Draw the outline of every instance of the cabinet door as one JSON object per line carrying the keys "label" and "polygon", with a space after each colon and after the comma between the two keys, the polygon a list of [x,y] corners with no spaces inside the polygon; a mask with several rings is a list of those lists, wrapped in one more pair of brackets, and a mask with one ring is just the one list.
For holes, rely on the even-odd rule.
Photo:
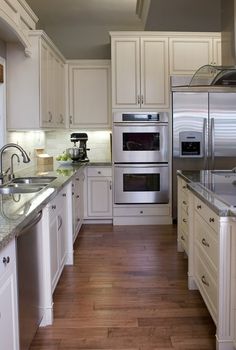
{"label": "cabinet door", "polygon": [[197,69],[202,66],[206,64],[210,64],[213,60],[213,55],[212,38],[202,37],[197,38],[187,37],[173,37],[169,39],[170,70],[170,75],[181,74],[185,75],[190,74],[194,74]]}
{"label": "cabinet door", "polygon": [[48,76],[48,46],[43,41],[41,44],[41,90],[40,88],[41,94],[41,102],[40,100],[41,108],[41,126],[48,126],[50,118],[50,116],[48,108],[48,83],[49,85]]}
{"label": "cabinet door", "polygon": [[59,207],[57,215],[57,221],[58,241],[58,252],[59,264],[59,268],[63,268],[65,262],[67,250],[67,220],[66,209],[67,211],[66,204],[66,191],[62,190],[59,194],[60,207]]}
{"label": "cabinet door", "polygon": [[48,53],[48,73],[47,71],[48,77],[48,89],[47,94],[48,98],[47,103],[49,119],[49,126],[53,126],[57,123],[55,123],[56,118],[55,103],[55,85],[56,65],[56,61],[55,56],[52,50],[49,50]]}
{"label": "cabinet door", "polygon": [[[18,319],[17,296],[16,268],[15,247],[15,242],[13,239],[0,253],[0,319],[0,348],[8,350],[19,350],[19,342]],[[3,259],[9,257],[10,259],[7,264],[3,263]]]}
{"label": "cabinet door", "polygon": [[57,277],[58,273],[59,264],[58,245],[58,224],[57,215],[53,214],[54,215],[50,215],[50,230],[49,228],[50,236],[50,255],[51,279],[52,291],[54,291],[56,284]]}
{"label": "cabinet door", "polygon": [[137,36],[137,38],[112,38],[112,108],[140,108],[140,98],[141,100],[140,91],[140,40]]}
{"label": "cabinet door", "polygon": [[111,184],[112,184],[111,178],[101,177],[91,177],[93,176],[87,178],[88,188],[88,197],[87,201],[88,205],[88,209],[87,209],[89,217],[99,217],[112,218],[112,188]]}
{"label": "cabinet door", "polygon": [[168,38],[141,38],[141,108],[149,109],[152,108],[164,108],[169,106],[169,97],[168,74]]}
{"label": "cabinet door", "polygon": [[110,65],[106,64],[91,64],[84,62],[85,63],[69,66],[70,76],[69,75],[70,83],[69,96],[70,106],[69,105],[70,112],[70,121],[71,127],[102,128],[107,128],[111,127],[110,89]]}

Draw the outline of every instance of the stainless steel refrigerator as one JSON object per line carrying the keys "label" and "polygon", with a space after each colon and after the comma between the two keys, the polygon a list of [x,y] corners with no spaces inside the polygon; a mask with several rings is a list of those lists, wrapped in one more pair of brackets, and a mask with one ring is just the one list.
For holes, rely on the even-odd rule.
{"label": "stainless steel refrigerator", "polygon": [[232,84],[236,70],[231,70],[231,74],[223,74],[220,68],[217,72],[206,74],[206,69],[201,69],[192,81],[189,86],[172,88],[173,142],[173,201],[173,218],[176,218],[177,208],[177,178],[176,174],[177,170],[225,169],[231,169],[236,166],[236,86]]}

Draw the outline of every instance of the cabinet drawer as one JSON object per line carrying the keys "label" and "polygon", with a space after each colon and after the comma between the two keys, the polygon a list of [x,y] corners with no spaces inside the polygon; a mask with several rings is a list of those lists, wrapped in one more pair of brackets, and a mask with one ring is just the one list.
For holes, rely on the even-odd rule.
{"label": "cabinet drawer", "polygon": [[15,241],[14,238],[11,242],[0,251],[0,279],[4,274],[4,273],[11,269],[14,266],[16,258],[15,249]]}
{"label": "cabinet drawer", "polygon": [[200,291],[203,298],[214,320],[215,321],[216,321],[217,309],[217,286],[216,281],[217,279],[208,267],[205,261],[203,261],[201,257],[198,253],[199,252],[195,251],[195,278]]}
{"label": "cabinet drawer", "polygon": [[218,216],[206,205],[199,199],[195,197],[194,202],[194,206],[196,211],[210,226],[211,227],[216,231],[218,230]]}
{"label": "cabinet drawer", "polygon": [[150,208],[144,207],[138,207],[140,208],[132,207],[125,207],[119,208],[115,207],[114,210],[114,216],[157,216],[168,215],[170,214],[170,210],[169,206],[165,206],[161,207],[162,206],[158,207],[148,207]]}
{"label": "cabinet drawer", "polygon": [[182,226],[180,229],[180,233],[179,238],[180,236],[180,241],[186,253],[188,254],[188,233],[183,230],[182,231]]}
{"label": "cabinet drawer", "polygon": [[181,230],[185,232],[187,235],[188,233],[188,228],[189,230],[188,223],[188,215],[186,211],[182,208],[181,207],[180,220],[180,224]]}
{"label": "cabinet drawer", "polygon": [[104,176],[111,177],[112,175],[112,171],[111,167],[88,167],[87,170],[87,176]]}
{"label": "cabinet drawer", "polygon": [[188,213],[188,197],[185,192],[181,191],[180,193],[181,197],[180,195],[180,200],[179,202],[181,206],[181,208],[185,210],[187,215]]}
{"label": "cabinet drawer", "polygon": [[187,187],[187,182],[181,178],[179,176],[179,182],[180,190],[187,195],[188,190]]}
{"label": "cabinet drawer", "polygon": [[201,252],[207,256],[207,260],[208,258],[217,272],[218,260],[218,237],[216,232],[207,224],[205,222],[201,217],[201,216],[196,213],[195,216],[195,241],[198,245]]}

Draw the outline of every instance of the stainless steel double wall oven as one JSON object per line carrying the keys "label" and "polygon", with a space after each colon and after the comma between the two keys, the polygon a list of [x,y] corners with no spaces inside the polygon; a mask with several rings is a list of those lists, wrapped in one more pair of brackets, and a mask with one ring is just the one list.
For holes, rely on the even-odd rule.
{"label": "stainless steel double wall oven", "polygon": [[153,203],[168,203],[169,199],[169,181],[168,158],[168,113],[164,112],[115,112],[113,115],[113,151],[114,173],[114,187],[115,185],[114,200],[115,204],[130,204]]}

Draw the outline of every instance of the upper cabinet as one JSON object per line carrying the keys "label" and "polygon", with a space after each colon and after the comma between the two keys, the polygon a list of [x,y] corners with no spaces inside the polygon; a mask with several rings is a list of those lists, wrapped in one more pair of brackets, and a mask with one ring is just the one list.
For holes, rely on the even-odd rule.
{"label": "upper cabinet", "polygon": [[63,57],[45,33],[41,31],[31,31],[29,35],[31,45],[32,53],[31,57],[26,57],[19,44],[11,43],[7,43],[7,75],[8,79],[7,88],[7,125],[8,129],[20,129],[57,128],[64,128],[66,124],[65,107],[65,61]]}
{"label": "upper cabinet", "polygon": [[68,61],[69,73],[69,116],[70,128],[95,129],[102,129],[111,128],[111,112],[110,93],[111,89],[110,82],[110,60],[77,60],[75,61]]}
{"label": "upper cabinet", "polygon": [[217,65],[221,65],[221,41],[220,34],[214,33],[180,33],[176,36],[171,36],[169,39],[169,46],[170,68],[170,75],[190,75],[194,74],[197,69],[202,66],[208,64]]}
{"label": "upper cabinet", "polygon": [[112,62],[112,108],[141,109],[168,108],[169,104],[169,100],[168,93],[169,89],[168,82],[168,38],[157,36],[131,36],[130,34],[117,36],[118,32],[115,34],[111,32]]}

